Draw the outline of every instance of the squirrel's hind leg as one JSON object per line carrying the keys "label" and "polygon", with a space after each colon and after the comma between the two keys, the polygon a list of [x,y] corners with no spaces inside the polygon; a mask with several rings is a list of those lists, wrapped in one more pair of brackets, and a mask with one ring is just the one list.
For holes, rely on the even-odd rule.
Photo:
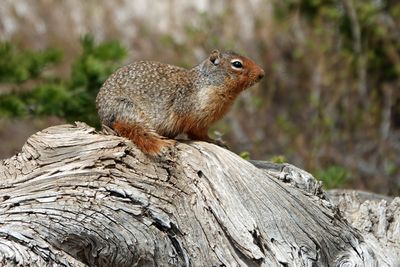
{"label": "squirrel's hind leg", "polygon": [[168,139],[145,127],[138,123],[129,123],[118,121],[113,124],[113,129],[120,135],[125,137],[129,139],[143,152],[147,154],[154,155],[158,155],[161,153],[162,149],[171,146],[175,145],[176,141],[171,139]]}

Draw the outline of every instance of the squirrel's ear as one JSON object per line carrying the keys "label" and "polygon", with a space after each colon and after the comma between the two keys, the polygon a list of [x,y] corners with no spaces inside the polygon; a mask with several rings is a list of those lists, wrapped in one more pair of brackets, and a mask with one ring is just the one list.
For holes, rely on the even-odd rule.
{"label": "squirrel's ear", "polygon": [[218,65],[220,62],[220,52],[217,50],[213,50],[210,55],[209,58],[209,59],[214,65]]}

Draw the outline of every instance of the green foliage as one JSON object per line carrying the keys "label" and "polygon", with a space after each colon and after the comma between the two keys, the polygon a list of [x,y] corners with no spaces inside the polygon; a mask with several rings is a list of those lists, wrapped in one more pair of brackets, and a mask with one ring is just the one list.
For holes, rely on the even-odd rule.
{"label": "green foliage", "polygon": [[62,84],[52,83],[45,83],[38,86],[33,90],[23,94],[22,97],[30,110],[36,115],[42,116],[53,115],[61,117],[65,117],[65,107],[70,97],[67,90]]}
{"label": "green foliage", "polygon": [[274,156],[269,160],[274,163],[279,163],[279,164],[287,162],[287,158],[286,160],[285,156],[281,155],[276,155]]}
{"label": "green foliage", "polygon": [[27,80],[38,77],[46,66],[54,64],[60,62],[62,58],[62,54],[59,50],[53,49],[49,49],[42,51],[37,52],[27,51],[22,52],[17,50],[12,44],[6,42],[4,43],[0,43],[0,83],[16,83],[18,84]]}
{"label": "green foliage", "polygon": [[329,168],[317,170],[314,176],[318,179],[322,181],[325,189],[331,189],[343,187],[349,180],[350,178],[350,172],[346,169],[344,167],[338,166],[330,166]]}
{"label": "green foliage", "polygon": [[27,115],[28,113],[27,106],[21,98],[15,96],[15,95],[8,94],[6,95],[0,96],[0,116],[9,118],[12,117]]}
{"label": "green foliage", "polygon": [[16,117],[30,115],[46,116],[53,115],[65,118],[68,122],[83,121],[95,126],[99,126],[95,105],[95,98],[99,88],[105,80],[116,68],[126,56],[126,50],[117,42],[113,41],[96,44],[93,38],[89,36],[84,36],[81,41],[83,51],[72,66],[71,75],[68,80],[55,77],[42,77],[43,70],[54,66],[62,58],[62,54],[59,50],[49,49],[40,52],[20,51],[10,44],[6,43],[0,44],[0,82],[19,84],[25,81],[40,78],[40,84],[34,87],[18,93],[14,92],[0,95],[0,116],[7,117]]}
{"label": "green foliage", "polygon": [[239,155],[240,157],[246,160],[250,160],[250,153],[247,151],[242,151]]}

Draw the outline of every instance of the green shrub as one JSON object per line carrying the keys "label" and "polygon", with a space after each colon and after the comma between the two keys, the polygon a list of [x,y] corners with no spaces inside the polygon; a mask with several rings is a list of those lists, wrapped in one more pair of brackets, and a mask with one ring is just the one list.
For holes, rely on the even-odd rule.
{"label": "green shrub", "polygon": [[11,44],[7,42],[0,43],[0,83],[14,83],[19,84],[30,79],[38,78],[42,72],[44,68],[50,65],[54,65],[62,60],[62,55],[61,51],[54,49],[49,49],[37,52],[29,51],[20,51]]}
{"label": "green shrub", "polygon": [[286,160],[285,156],[281,155],[277,155],[273,156],[270,160],[271,162],[276,163],[281,163],[279,164],[287,162],[287,158]]}
{"label": "green shrub", "polygon": [[250,160],[251,158],[250,157],[250,153],[248,151],[244,151],[240,153],[239,156],[244,159],[246,160]]}
{"label": "green shrub", "polygon": [[325,189],[329,189],[340,188],[342,187],[349,181],[350,177],[350,172],[346,169],[344,167],[338,166],[330,166],[325,169],[321,169],[319,170],[315,173],[315,177],[323,182],[323,185]]}
{"label": "green shrub", "polygon": [[72,65],[71,75],[67,80],[59,77],[44,77],[43,72],[46,68],[54,67],[62,59],[62,53],[54,49],[48,49],[40,52],[26,51],[20,51],[9,43],[0,44],[0,82],[18,85],[29,80],[39,80],[36,86],[20,91],[0,95],[0,116],[10,118],[30,115],[43,116],[54,115],[65,119],[69,122],[83,121],[97,127],[99,126],[95,105],[95,98],[99,88],[105,80],[121,63],[127,54],[126,49],[119,42],[112,41],[96,44],[93,38],[85,35],[81,40],[83,50],[81,54]]}

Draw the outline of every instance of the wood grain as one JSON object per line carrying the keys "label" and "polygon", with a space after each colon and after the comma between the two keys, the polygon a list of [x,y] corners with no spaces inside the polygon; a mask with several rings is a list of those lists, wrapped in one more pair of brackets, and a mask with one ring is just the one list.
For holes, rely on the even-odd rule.
{"label": "wood grain", "polygon": [[[0,262],[5,266],[254,266],[400,266],[400,199],[372,204],[364,201],[350,199],[351,193],[342,193],[340,201],[322,191],[320,184],[308,173],[291,165],[247,161],[227,150],[205,142],[182,142],[159,157],[149,157],[140,152],[128,139],[98,132],[84,124],[64,125],[48,128],[30,137],[18,155],[0,162]],[[372,223],[368,214],[375,214],[380,218]],[[361,215],[356,215],[352,204],[356,205]]]}

